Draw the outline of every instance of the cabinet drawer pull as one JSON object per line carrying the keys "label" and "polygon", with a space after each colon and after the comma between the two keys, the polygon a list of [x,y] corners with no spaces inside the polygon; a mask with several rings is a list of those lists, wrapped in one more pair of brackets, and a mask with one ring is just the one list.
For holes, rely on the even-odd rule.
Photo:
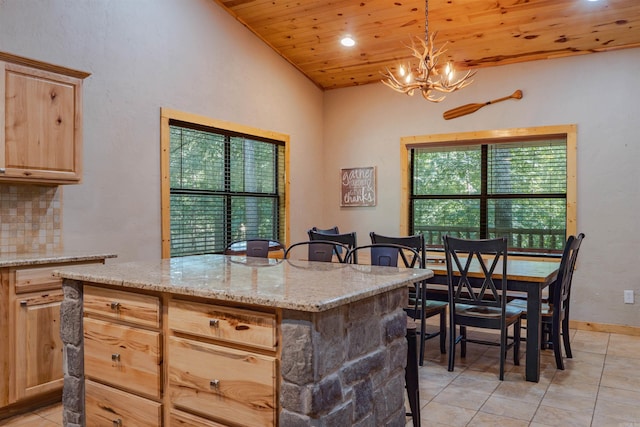
{"label": "cabinet drawer pull", "polygon": [[0,174],[4,174],[6,172],[5,169],[6,168],[0,168]]}
{"label": "cabinet drawer pull", "polygon": [[28,304],[29,303],[25,300],[21,300],[23,301],[20,301],[20,306],[22,307],[26,307]]}
{"label": "cabinet drawer pull", "polygon": [[113,425],[113,427],[118,427],[122,426],[122,420],[118,418],[118,419],[112,421]]}
{"label": "cabinet drawer pull", "polygon": [[111,356],[111,367],[114,368],[120,368],[120,354],[118,353],[113,353]]}
{"label": "cabinet drawer pull", "polygon": [[215,327],[215,328],[219,327],[219,319],[210,319],[209,324],[211,327]]}
{"label": "cabinet drawer pull", "polygon": [[213,388],[218,389],[220,384],[220,381],[217,379],[215,379],[210,381],[210,387]]}
{"label": "cabinet drawer pull", "polygon": [[118,311],[119,310],[121,306],[119,302],[111,302],[110,306],[112,310]]}

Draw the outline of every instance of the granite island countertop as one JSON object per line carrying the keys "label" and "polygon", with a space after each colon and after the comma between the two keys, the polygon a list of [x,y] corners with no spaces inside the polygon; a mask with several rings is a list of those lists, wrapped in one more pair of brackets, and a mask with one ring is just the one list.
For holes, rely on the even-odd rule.
{"label": "granite island countertop", "polygon": [[226,301],[311,312],[320,312],[392,290],[432,277],[433,271],[426,269],[414,269],[292,260],[283,260],[217,255],[202,255],[149,261],[114,263],[106,265],[64,266],[54,271],[54,275],[63,278],[129,288],[216,299]]}
{"label": "granite island countertop", "polygon": [[50,264],[72,262],[80,262],[105,259],[108,258],[114,258],[118,255],[111,253],[93,253],[89,251],[75,251],[58,250],[54,251],[40,252],[18,253],[4,254],[0,255],[0,268],[8,267],[35,266],[43,264]]}

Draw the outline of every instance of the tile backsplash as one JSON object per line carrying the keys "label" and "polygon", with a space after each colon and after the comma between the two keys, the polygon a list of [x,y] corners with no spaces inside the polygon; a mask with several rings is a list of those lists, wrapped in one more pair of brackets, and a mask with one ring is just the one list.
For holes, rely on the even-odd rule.
{"label": "tile backsplash", "polygon": [[62,187],[54,186],[14,185],[0,184],[0,254],[50,251],[62,248]]}

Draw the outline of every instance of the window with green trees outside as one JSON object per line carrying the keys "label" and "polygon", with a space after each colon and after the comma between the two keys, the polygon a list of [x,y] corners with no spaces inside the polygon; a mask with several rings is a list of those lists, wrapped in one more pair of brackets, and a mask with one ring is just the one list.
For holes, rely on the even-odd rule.
{"label": "window with green trees outside", "polygon": [[284,237],[284,182],[285,146],[284,142],[228,130],[175,120],[169,120],[169,175],[170,257],[222,252],[230,242],[248,238],[266,238],[280,240]]}
{"label": "window with green trees outside", "polygon": [[526,254],[561,254],[566,238],[568,221],[574,212],[568,212],[568,188],[572,189],[575,185],[568,177],[568,147],[566,134],[527,137],[474,139],[464,142],[414,144],[407,149],[408,163],[408,234],[422,233],[429,248],[441,248],[444,234],[467,239],[484,239],[507,236],[511,253]]}

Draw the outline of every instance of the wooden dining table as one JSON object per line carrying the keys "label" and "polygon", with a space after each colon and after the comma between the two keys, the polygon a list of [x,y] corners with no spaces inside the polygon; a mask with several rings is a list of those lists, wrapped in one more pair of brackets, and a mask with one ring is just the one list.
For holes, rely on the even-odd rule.
{"label": "wooden dining table", "polygon": [[[525,292],[527,301],[526,355],[525,377],[527,381],[538,382],[540,377],[541,310],[543,289],[555,282],[561,260],[555,261],[521,260],[509,259],[507,263],[507,278],[509,291]],[[446,263],[434,259],[439,262],[429,262],[425,267],[433,271],[434,277],[428,280],[428,283],[447,284],[447,272]],[[478,264],[470,266],[469,278],[476,277],[480,279],[484,277]]]}

